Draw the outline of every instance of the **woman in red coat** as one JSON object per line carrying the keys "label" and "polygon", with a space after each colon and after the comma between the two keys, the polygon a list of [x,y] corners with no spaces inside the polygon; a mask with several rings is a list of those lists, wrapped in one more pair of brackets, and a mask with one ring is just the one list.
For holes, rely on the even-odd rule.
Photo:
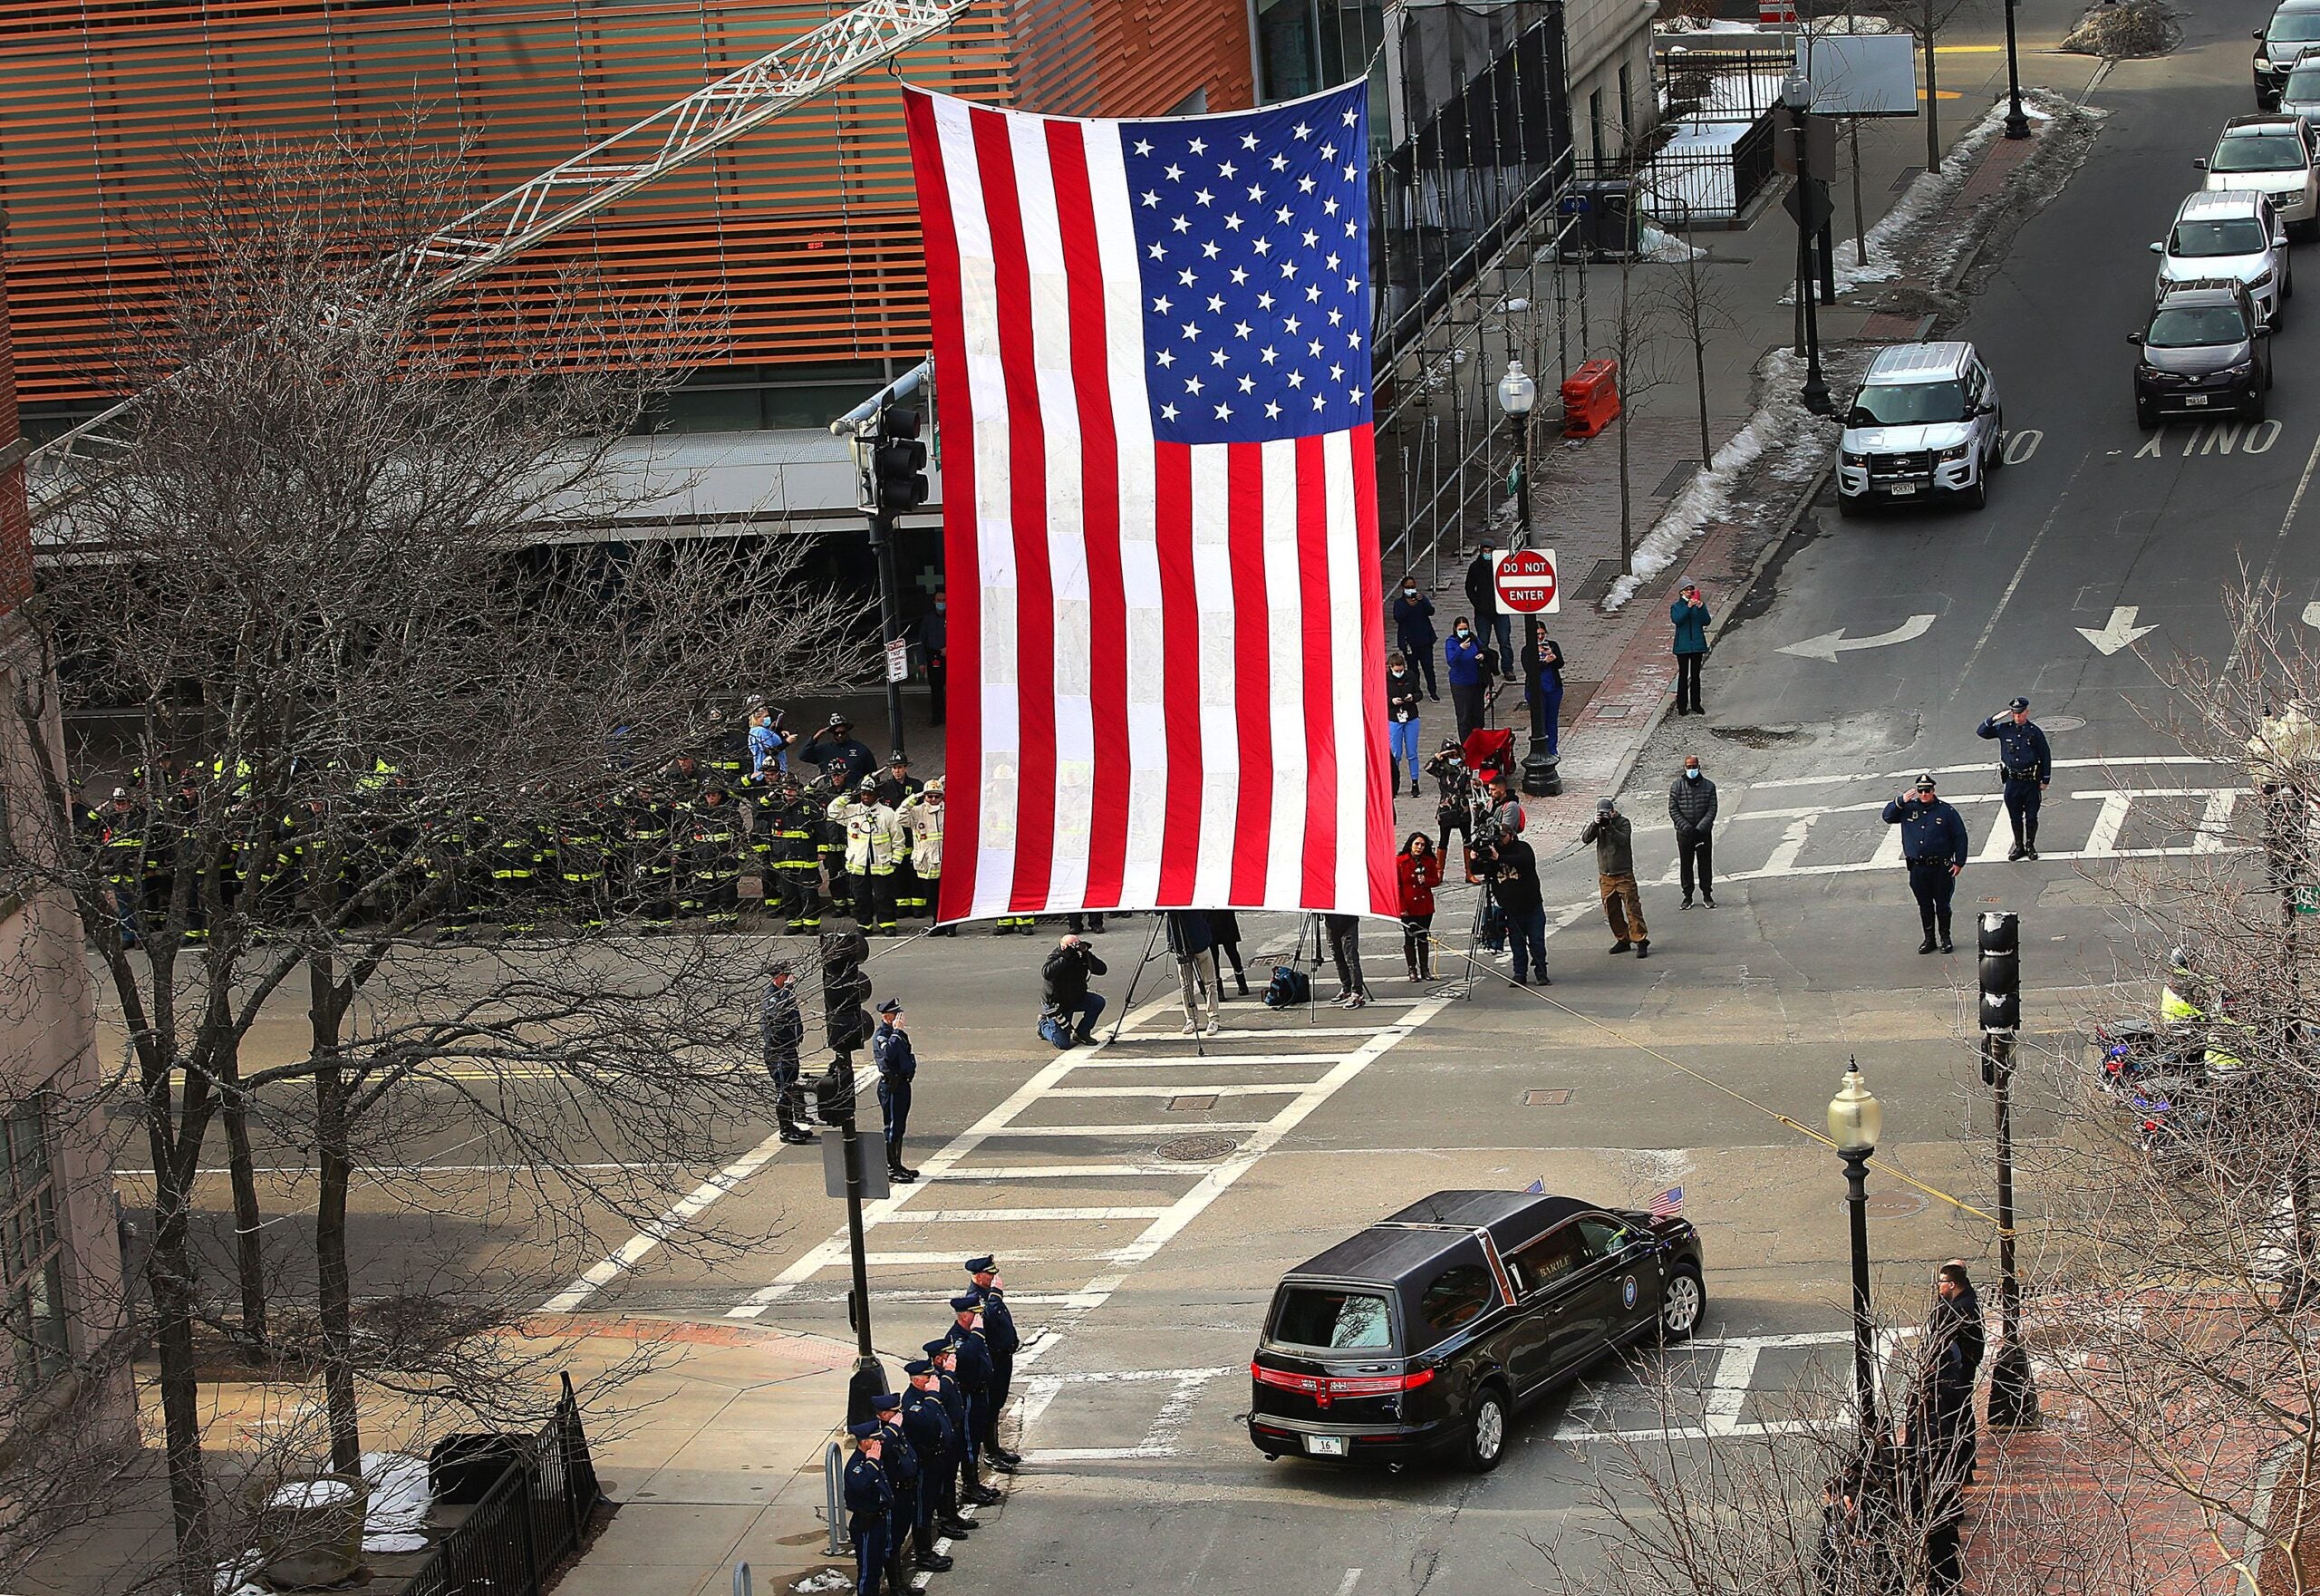
{"label": "woman in red coat", "polygon": [[1432,964],[1430,928],[1435,911],[1434,891],[1443,881],[1442,864],[1430,838],[1424,831],[1411,832],[1397,856],[1398,903],[1408,972],[1414,981],[1426,982],[1436,978]]}

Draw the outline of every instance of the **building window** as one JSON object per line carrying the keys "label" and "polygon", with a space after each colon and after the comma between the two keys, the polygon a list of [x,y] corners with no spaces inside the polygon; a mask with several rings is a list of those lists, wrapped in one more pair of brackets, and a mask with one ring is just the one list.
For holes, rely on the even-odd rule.
{"label": "building window", "polygon": [[1260,94],[1264,103],[1273,103],[1313,93],[1323,86],[1320,82],[1318,20],[1314,0],[1260,0],[1257,10],[1258,52],[1262,75]]}
{"label": "building window", "polygon": [[1603,91],[1599,88],[1590,92],[1589,99],[1589,119],[1591,157],[1599,168],[1609,160]]}
{"label": "building window", "polygon": [[44,1383],[63,1369],[69,1359],[63,1296],[61,1235],[43,1098],[34,1096],[0,1116],[0,1156],[5,1161],[5,1185],[0,1197],[0,1310],[13,1349],[17,1384],[24,1389]]}
{"label": "building window", "polygon": [[1637,128],[1637,121],[1631,88],[1631,69],[1629,63],[1622,63],[1618,70],[1619,130],[1623,150],[1630,143]]}

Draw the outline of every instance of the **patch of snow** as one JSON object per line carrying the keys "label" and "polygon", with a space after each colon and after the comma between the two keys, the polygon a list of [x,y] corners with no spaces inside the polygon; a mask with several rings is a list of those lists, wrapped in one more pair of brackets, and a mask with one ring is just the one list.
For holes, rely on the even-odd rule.
{"label": "patch of snow", "polygon": [[1804,409],[1798,396],[1803,378],[1802,363],[1788,348],[1780,348],[1766,355],[1756,370],[1766,400],[1742,429],[1718,449],[1715,457],[1672,501],[1634,551],[1633,575],[1624,575],[1614,582],[1600,605],[1607,613],[1618,613],[1640,587],[1674,564],[1677,555],[1712,521],[1729,518],[1740,477],[1767,453],[1775,450],[1774,470],[1783,480],[1799,480],[1812,473],[1831,444],[1822,435],[1823,424]]}
{"label": "patch of snow", "polygon": [[792,1584],[790,1589],[803,1596],[815,1596],[815,1593],[843,1591],[852,1588],[856,1582],[852,1574],[834,1568],[826,1568],[807,1576]]}
{"label": "patch of snow", "polygon": [[287,1483],[274,1492],[267,1499],[267,1508],[283,1510],[320,1508],[343,1504],[354,1499],[357,1492],[350,1482],[339,1479],[310,1479]]}
{"label": "patch of snow", "polygon": [[362,1542],[363,1552],[377,1554],[393,1554],[415,1552],[425,1550],[430,1543],[426,1533],[412,1532],[377,1534],[366,1533]]}
{"label": "patch of snow", "polygon": [[1646,222],[1639,229],[1639,258],[1664,263],[1681,263],[1703,257],[1708,253],[1706,249],[1696,248]]}
{"label": "patch of snow", "polygon": [[361,1458],[361,1471],[372,1492],[366,1513],[366,1533],[382,1536],[417,1531],[423,1526],[431,1501],[426,1459],[401,1453],[366,1453]]}

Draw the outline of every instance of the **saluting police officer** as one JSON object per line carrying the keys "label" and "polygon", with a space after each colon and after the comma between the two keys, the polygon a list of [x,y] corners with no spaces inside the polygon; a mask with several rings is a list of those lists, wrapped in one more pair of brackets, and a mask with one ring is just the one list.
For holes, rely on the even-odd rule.
{"label": "saluting police officer", "polygon": [[1951,953],[1951,906],[1955,881],[1969,856],[1967,827],[1956,808],[1937,797],[1935,778],[1928,772],[1920,774],[1911,793],[1899,796],[1886,806],[1881,816],[1886,824],[1901,826],[1902,853],[1924,930],[1919,954],[1932,954],[1938,943],[1943,953]]}
{"label": "saluting police officer", "polygon": [[2013,830],[2013,845],[2008,855],[2008,862],[2037,858],[2036,834],[2042,795],[2052,779],[2052,759],[2049,743],[2042,729],[2030,720],[2028,699],[2017,695],[2010,701],[2005,712],[1990,716],[1977,728],[1977,736],[1999,741],[1999,767],[2005,807]]}
{"label": "saluting police officer", "polygon": [[896,1499],[890,1478],[881,1464],[882,1426],[873,1418],[848,1427],[847,1433],[855,1439],[855,1453],[844,1472],[844,1500],[849,1514],[848,1528],[854,1543],[857,1564],[856,1596],[878,1596],[887,1560],[887,1537]]}
{"label": "saluting police officer", "polygon": [[877,1095],[884,1120],[884,1138],[889,1180],[894,1184],[908,1184],[916,1180],[919,1173],[902,1163],[902,1146],[906,1131],[917,1061],[906,1028],[904,1007],[892,997],[877,1005],[878,1020],[870,1042],[878,1075]]}
{"label": "saluting police officer", "polygon": [[921,1358],[903,1366],[910,1388],[904,1394],[903,1427],[921,1464],[921,1487],[916,1504],[916,1533],[923,1556],[932,1552],[936,1532],[962,1539],[972,1528],[958,1517],[955,1494],[957,1446],[938,1388],[939,1372],[931,1359]]}
{"label": "saluting police officer", "polygon": [[981,1300],[983,1338],[991,1358],[993,1370],[983,1430],[978,1439],[981,1451],[994,1460],[994,1466],[1011,1473],[1021,1464],[1020,1456],[1004,1447],[998,1439],[998,1422],[1009,1398],[1015,1355],[1020,1345],[1020,1338],[1005,1299],[995,1256],[987,1254],[967,1260],[964,1266]]}
{"label": "saluting police officer", "polygon": [[982,1486],[972,1472],[972,1445],[970,1401],[958,1373],[958,1346],[947,1336],[925,1344],[923,1349],[937,1370],[937,1389],[952,1427],[956,1446],[952,1458],[955,1466],[952,1511],[955,1517],[960,1501],[979,1506],[998,1501],[998,1493]]}
{"label": "saluting police officer", "polygon": [[986,1430],[992,1368],[988,1344],[980,1324],[981,1296],[971,1291],[949,1300],[955,1319],[945,1336],[955,1350],[958,1380],[966,1398],[968,1416],[965,1437],[962,1497],[980,1506],[997,1501],[1000,1494],[983,1483],[980,1470],[982,1449],[981,1438]]}
{"label": "saluting police officer", "polygon": [[920,1537],[914,1541],[922,1515],[920,1499],[927,1488],[923,1463],[908,1439],[903,1425],[903,1398],[897,1393],[882,1393],[872,1399],[873,1411],[880,1425],[881,1460],[895,1493],[895,1504],[890,1520],[887,1539],[889,1582],[895,1596],[905,1596],[912,1591],[911,1573],[920,1566],[931,1572],[945,1572],[951,1565],[950,1560],[934,1556],[931,1540]]}

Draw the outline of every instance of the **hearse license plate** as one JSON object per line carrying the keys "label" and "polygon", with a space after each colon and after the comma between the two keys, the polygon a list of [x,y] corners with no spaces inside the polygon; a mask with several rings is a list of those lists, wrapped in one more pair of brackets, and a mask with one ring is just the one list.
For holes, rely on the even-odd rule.
{"label": "hearse license plate", "polygon": [[1305,1437],[1308,1455],[1322,1456],[1344,1456],[1347,1451],[1347,1442],[1345,1436],[1334,1436],[1310,1435]]}
{"label": "hearse license plate", "polygon": [[2203,407],[2208,406],[2210,395],[2203,394],[2188,394],[2183,396],[2183,403],[2188,407]]}

